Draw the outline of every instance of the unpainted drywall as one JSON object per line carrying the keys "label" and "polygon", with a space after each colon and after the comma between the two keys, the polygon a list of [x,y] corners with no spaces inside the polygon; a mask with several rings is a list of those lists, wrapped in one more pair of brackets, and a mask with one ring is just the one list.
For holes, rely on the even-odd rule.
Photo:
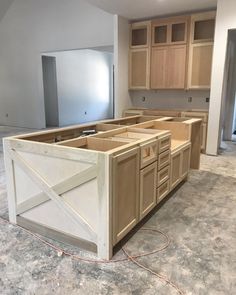
{"label": "unpainted drywall", "polygon": [[56,61],[57,86],[59,119],[59,126],[64,126],[72,124],[76,124],[105,119],[113,118],[113,102],[112,91],[113,83],[111,73],[113,69],[113,54],[109,52],[104,52],[85,49],[87,50],[75,50],[50,53],[50,55],[55,57]]}
{"label": "unpainted drywall", "polygon": [[43,89],[41,53],[52,51],[95,47],[100,46],[108,46],[113,45],[113,15],[107,13],[94,7],[82,0],[17,0],[12,4],[0,23],[0,124],[32,128],[41,128],[45,127],[45,119]]}
{"label": "unpainted drywall", "polygon": [[226,91],[227,76],[227,72],[225,72],[225,68],[227,45],[228,30],[232,29],[236,29],[236,0],[218,0],[217,9],[216,22],[215,37],[213,55],[213,62],[211,84],[210,106],[209,111],[209,122],[208,127],[207,146],[206,153],[212,155],[217,155],[218,149],[220,143],[221,137],[221,133],[223,122],[223,108]]}
{"label": "unpainted drywall", "polygon": [[114,64],[115,70],[114,68],[115,74],[115,117],[121,117],[123,110],[132,106],[132,104],[128,89],[128,76],[129,54],[129,24],[128,20],[122,17],[116,15],[114,18]]}
{"label": "unpainted drywall", "polygon": [[172,90],[158,90],[156,91],[152,90],[147,91],[129,91],[132,99],[133,106],[138,107],[150,108],[173,109],[201,109],[208,110],[209,106],[209,102],[207,102],[210,95],[210,91],[194,91]]}

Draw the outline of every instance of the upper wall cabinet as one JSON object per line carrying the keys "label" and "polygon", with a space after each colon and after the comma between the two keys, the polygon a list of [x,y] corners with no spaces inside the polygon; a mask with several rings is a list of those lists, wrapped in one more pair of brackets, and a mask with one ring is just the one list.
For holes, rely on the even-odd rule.
{"label": "upper wall cabinet", "polygon": [[182,89],[186,88],[187,66],[186,68],[187,54],[187,45],[189,33],[189,24],[190,16],[182,16],[178,17],[152,21],[152,40],[151,63],[151,89]]}
{"label": "upper wall cabinet", "polygon": [[174,45],[180,44],[184,44],[187,42],[188,32],[188,21],[189,17],[187,16],[184,17],[180,16],[182,17],[177,17],[164,19],[156,20],[152,21],[152,46]]}
{"label": "upper wall cabinet", "polygon": [[189,52],[189,57],[188,80],[188,89],[210,89],[211,76],[212,60],[213,48],[215,25],[215,18],[216,14],[214,10],[213,12],[209,12],[191,15],[191,34]]}
{"label": "upper wall cabinet", "polygon": [[129,64],[129,89],[149,89],[149,85],[150,83],[149,79],[150,75],[150,55],[151,33],[151,21],[147,21],[145,22],[139,22],[131,24],[130,29],[130,41]]}
{"label": "upper wall cabinet", "polygon": [[150,21],[133,23],[130,27],[130,42],[129,65],[129,89],[133,90],[150,89],[209,89],[210,87],[214,36],[215,26],[215,11],[208,12],[167,18],[162,18]]}
{"label": "upper wall cabinet", "polygon": [[137,49],[131,49],[129,55],[129,89],[149,89],[150,63],[150,52],[149,48],[141,48]]}
{"label": "upper wall cabinet", "polygon": [[151,22],[149,21],[145,22],[140,22],[131,24],[130,29],[130,48],[141,48],[148,47],[150,46],[151,38]]}

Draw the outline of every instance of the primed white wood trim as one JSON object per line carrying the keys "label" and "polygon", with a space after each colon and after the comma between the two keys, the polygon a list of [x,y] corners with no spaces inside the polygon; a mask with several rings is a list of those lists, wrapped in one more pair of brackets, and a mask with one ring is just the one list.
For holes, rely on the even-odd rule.
{"label": "primed white wood trim", "polygon": [[[73,189],[97,177],[97,165],[92,165],[94,166],[90,167],[83,171],[78,173],[67,179],[53,186],[52,188],[58,195],[62,195],[68,191]],[[39,193],[31,198],[17,205],[17,215],[21,214],[51,199],[44,193]]]}
{"label": "primed white wood trim", "polygon": [[31,179],[52,201],[56,203],[59,208],[73,221],[75,225],[79,225],[83,227],[90,235],[91,236],[91,240],[96,243],[97,241],[97,235],[94,231],[94,230],[88,222],[80,215],[58,195],[40,174],[30,167],[28,165],[26,161],[13,150],[9,150],[9,154],[10,154],[12,160],[28,175]]}

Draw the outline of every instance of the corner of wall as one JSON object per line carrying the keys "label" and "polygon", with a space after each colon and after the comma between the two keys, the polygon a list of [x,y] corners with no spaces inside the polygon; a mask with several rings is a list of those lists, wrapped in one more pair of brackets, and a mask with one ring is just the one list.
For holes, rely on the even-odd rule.
{"label": "corner of wall", "polygon": [[115,97],[114,102],[115,100],[114,110],[115,108],[115,117],[121,117],[123,110],[132,106],[131,98],[128,89],[128,76],[129,68],[128,70],[129,58],[129,23],[128,19],[126,19],[118,15],[114,15],[114,62],[115,80],[114,78],[115,84],[115,92],[114,90]]}

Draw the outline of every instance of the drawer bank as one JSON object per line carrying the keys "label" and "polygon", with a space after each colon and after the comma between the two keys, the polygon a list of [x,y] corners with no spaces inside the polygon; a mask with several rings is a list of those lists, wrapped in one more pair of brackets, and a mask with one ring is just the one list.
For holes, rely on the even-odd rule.
{"label": "drawer bank", "polygon": [[[10,221],[54,239],[82,247],[97,253],[99,258],[108,259],[112,258],[114,246],[137,224],[178,184],[187,177],[191,160],[194,156],[191,152],[191,142],[194,142],[192,129],[193,123],[166,121],[172,118],[136,116],[129,118],[110,120],[83,125],[73,126],[7,138],[4,139],[4,154],[6,169],[9,211]],[[96,134],[85,136],[84,132],[91,133],[91,129]],[[199,124],[199,129],[201,120],[196,119]]]}

